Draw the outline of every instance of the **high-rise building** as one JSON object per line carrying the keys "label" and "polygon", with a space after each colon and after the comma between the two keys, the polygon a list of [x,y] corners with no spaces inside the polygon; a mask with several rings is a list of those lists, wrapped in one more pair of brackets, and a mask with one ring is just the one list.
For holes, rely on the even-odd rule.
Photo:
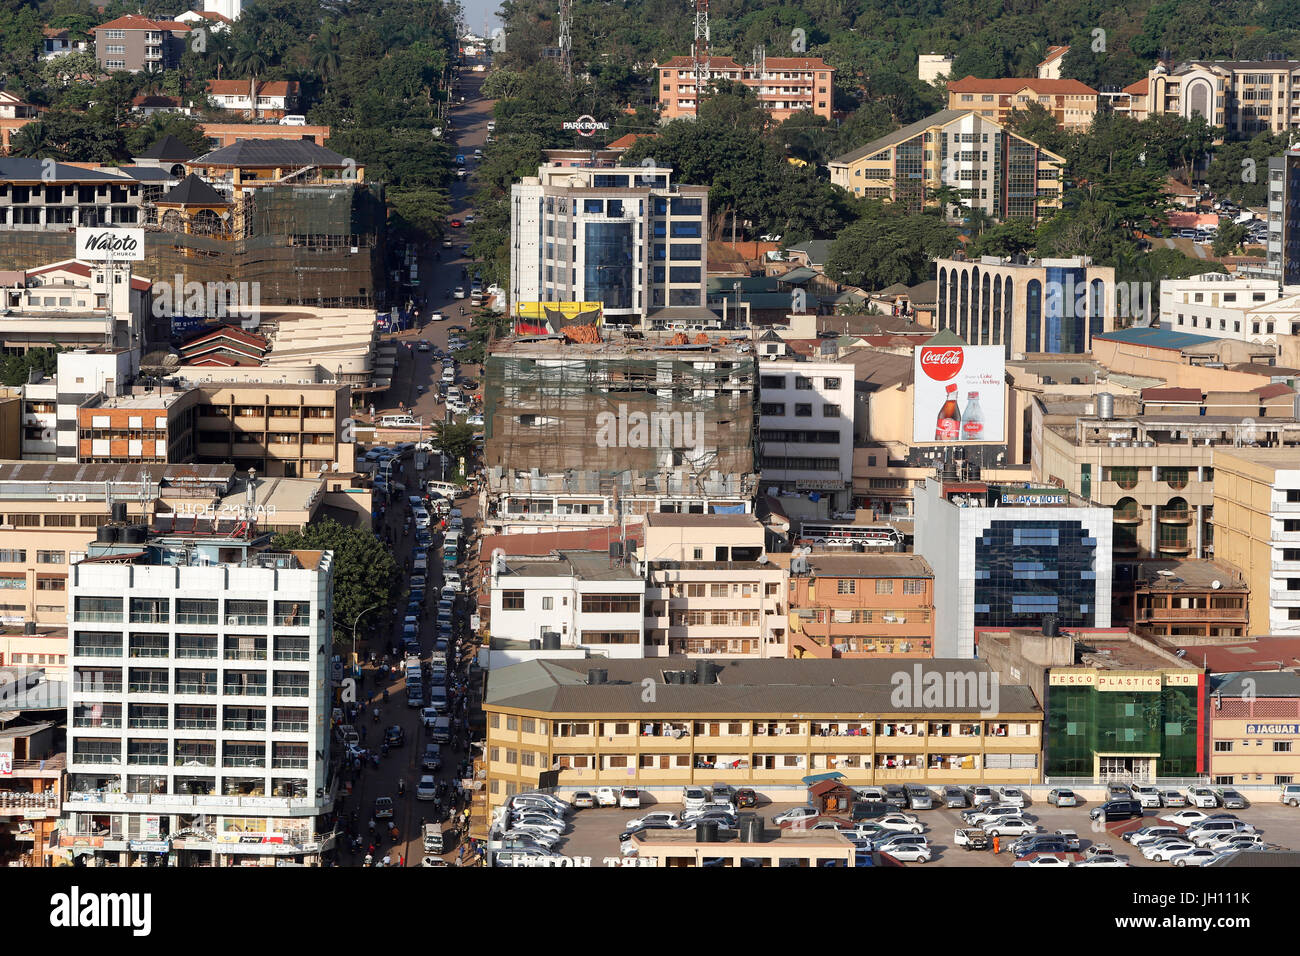
{"label": "high-rise building", "polygon": [[1112,510],[1094,506],[1062,489],[929,480],[915,490],[915,549],[933,568],[936,581],[949,582],[935,591],[935,657],[973,657],[977,629],[1039,626],[1046,616],[1054,616],[1062,627],[1105,628],[1111,626]]}
{"label": "high-rise building", "polygon": [[318,864],[324,845],[318,818],[332,809],[333,793],[329,776],[333,557],[331,552],[252,553],[245,542],[214,537],[198,544],[159,539],[114,550],[102,562],[93,556],[70,568],[70,646],[72,670],[67,717],[68,786],[63,807],[66,833],[99,860],[125,865],[168,858],[176,865],[288,862]]}
{"label": "high-rise building", "polygon": [[552,164],[540,167],[537,174],[511,186],[511,302],[601,302],[606,321],[635,324],[654,313],[695,317],[705,314],[705,245],[708,235],[708,186],[676,185],[670,168],[645,166],[610,168],[604,165],[578,167]]}
{"label": "high-rise building", "polygon": [[[808,516],[824,518],[850,508],[852,501],[855,368],[831,362],[777,360],[763,362],[760,367],[759,465],[763,488],[802,493],[800,498],[790,500],[788,508],[808,508]],[[818,500],[808,500],[810,491]]]}
{"label": "high-rise building", "polygon": [[1280,157],[1269,158],[1268,168],[1268,239],[1267,252],[1269,269],[1278,279],[1279,287],[1300,284],[1300,150],[1288,150]]}

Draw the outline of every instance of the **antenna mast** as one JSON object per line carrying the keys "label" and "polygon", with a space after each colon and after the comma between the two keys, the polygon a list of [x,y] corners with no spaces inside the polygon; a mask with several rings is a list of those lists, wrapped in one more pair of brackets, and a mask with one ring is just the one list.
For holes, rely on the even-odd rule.
{"label": "antenna mast", "polygon": [[693,70],[695,85],[696,116],[698,116],[703,93],[708,84],[710,69],[710,53],[709,44],[710,34],[708,12],[708,0],[695,0],[695,12],[694,41],[692,47]]}
{"label": "antenna mast", "polygon": [[572,0],[560,0],[559,15],[559,31],[558,42],[563,72],[567,79],[572,79],[572,59],[571,52],[572,40],[571,36],[572,18]]}

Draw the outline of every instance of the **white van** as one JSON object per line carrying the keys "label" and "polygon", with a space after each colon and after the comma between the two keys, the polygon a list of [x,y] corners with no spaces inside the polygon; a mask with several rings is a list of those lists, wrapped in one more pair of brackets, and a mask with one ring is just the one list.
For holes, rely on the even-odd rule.
{"label": "white van", "polygon": [[299,114],[286,114],[281,120],[279,124],[289,126],[306,126],[306,116]]}
{"label": "white van", "polygon": [[449,365],[443,367],[441,377],[441,381],[449,386],[455,383],[455,369]]}
{"label": "white van", "polygon": [[417,421],[410,415],[385,415],[380,418],[379,425],[382,427],[399,427],[414,426],[418,425]]}
{"label": "white van", "polygon": [[437,495],[447,499],[452,499],[461,491],[460,487],[452,483],[435,481],[429,481],[426,485],[427,490],[430,495]]}

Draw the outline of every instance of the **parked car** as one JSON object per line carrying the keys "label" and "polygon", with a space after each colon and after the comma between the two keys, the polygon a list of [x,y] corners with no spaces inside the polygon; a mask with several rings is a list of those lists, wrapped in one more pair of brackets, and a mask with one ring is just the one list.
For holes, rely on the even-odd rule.
{"label": "parked car", "polygon": [[1185,827],[1189,827],[1204,820],[1209,819],[1209,814],[1199,809],[1188,808],[1179,811],[1161,816],[1159,819]]}
{"label": "parked car", "polygon": [[963,788],[953,785],[948,785],[943,788],[943,800],[945,808],[952,809],[966,809],[970,804],[970,799],[968,794]]}
{"label": "parked car", "polygon": [[913,815],[901,813],[890,813],[874,821],[887,830],[920,834],[924,828]]}
{"label": "parked car", "polygon": [[963,819],[970,825],[984,826],[1002,818],[1019,816],[1022,812],[1021,808],[1001,805],[987,807],[977,807],[962,813]]}
{"label": "parked car", "polygon": [[1023,809],[1026,805],[1026,796],[1022,791],[1016,788],[1004,787],[1000,793],[1000,803],[1004,805]]}
{"label": "parked car", "polygon": [[711,800],[714,805],[726,806],[728,807],[732,806],[734,797],[734,788],[730,785],[726,783],[714,783],[711,788],[710,792]]}
{"label": "parked car", "polygon": [[1050,834],[1030,833],[1019,838],[1012,844],[1011,851],[1017,857],[1023,857],[1036,852],[1044,852],[1063,853],[1067,852],[1066,841],[1056,834]]}
{"label": "parked car", "polygon": [[571,803],[575,809],[587,809],[596,807],[596,802],[594,794],[589,791],[576,791],[571,799]]}
{"label": "parked car", "polygon": [[595,794],[598,805],[602,807],[613,807],[618,805],[618,794],[616,788],[610,787],[601,787],[596,790]]}
{"label": "parked car", "polygon": [[1283,784],[1279,796],[1280,802],[1293,808],[1300,807],[1300,784]]}
{"label": "parked car", "polygon": [[1167,862],[1174,854],[1196,849],[1196,845],[1182,838],[1163,838],[1140,848],[1143,855],[1146,859],[1158,862]]}
{"label": "parked car", "polygon": [[1050,791],[1047,797],[1048,804],[1059,807],[1074,807],[1078,805],[1078,798],[1072,790],[1064,788],[1057,788]]}
{"label": "parked car", "polygon": [[975,785],[970,789],[971,807],[978,807],[986,803],[990,804],[995,802],[997,796],[993,788],[985,785]]}
{"label": "parked car", "polygon": [[1089,816],[1091,820],[1099,820],[1105,822],[1138,818],[1143,817],[1143,810],[1141,804],[1136,800],[1127,798],[1110,800],[1091,810]]}
{"label": "parked car", "polygon": [[1143,808],[1161,808],[1160,792],[1153,786],[1134,783],[1130,787],[1132,798],[1137,799]]}
{"label": "parked car", "polygon": [[1221,853],[1252,849],[1262,849],[1266,847],[1266,843],[1261,835],[1257,833],[1235,833],[1221,836],[1208,843],[1208,847]]}
{"label": "parked car", "polygon": [[1234,833],[1255,833],[1255,827],[1243,821],[1237,820],[1210,819],[1188,828],[1183,836],[1199,846],[1205,846],[1217,839]]}
{"label": "parked car", "polygon": [[991,822],[983,827],[991,837],[1021,836],[1038,831],[1038,826],[1020,817],[1008,817]]}
{"label": "parked car", "polygon": [[757,794],[752,788],[740,788],[735,791],[735,806],[740,809],[752,808],[757,806]]}
{"label": "parked car", "polygon": [[906,785],[905,791],[908,798],[908,810],[928,810],[934,808],[934,793],[925,787],[920,785]]}
{"label": "parked car", "polygon": [[890,806],[900,809],[907,809],[909,804],[907,793],[904,787],[898,784],[887,784],[884,788],[884,802]]}
{"label": "parked car", "polygon": [[626,825],[628,829],[633,829],[653,823],[662,822],[670,828],[680,828],[683,822],[674,811],[654,811],[632,819]]}
{"label": "parked car", "polygon": [[1187,805],[1186,797],[1178,791],[1170,789],[1160,790],[1161,803],[1164,808],[1181,808]]}
{"label": "parked car", "polygon": [[1066,852],[1078,852],[1080,849],[1080,840],[1078,834],[1072,829],[1065,828],[1056,830],[1056,835],[1066,842]]}
{"label": "parked car", "polygon": [[1207,787],[1191,786],[1186,789],[1188,801],[1194,808],[1209,809],[1217,808],[1219,804],[1217,795]]}
{"label": "parked car", "polygon": [[1131,866],[1126,858],[1112,855],[1103,855],[1075,862],[1072,865],[1076,867],[1126,867]]}
{"label": "parked car", "polygon": [[1139,849],[1155,842],[1160,839],[1180,836],[1182,830],[1178,827],[1169,825],[1149,825],[1122,834],[1122,839]]}
{"label": "parked car", "polygon": [[1169,860],[1176,866],[1204,866],[1217,860],[1221,854],[1214,850],[1199,847],[1174,854]]}
{"label": "parked car", "polygon": [[1248,802],[1245,797],[1235,790],[1230,788],[1220,788],[1217,793],[1221,805],[1226,809],[1246,809],[1248,806]]}
{"label": "parked car", "polygon": [[701,787],[686,787],[683,791],[683,806],[686,811],[699,810],[710,804],[712,795]]}
{"label": "parked car", "polygon": [[1070,866],[1070,861],[1063,856],[1047,853],[1043,853],[1015,861],[1011,866],[1016,867],[1051,867],[1064,868]]}
{"label": "parked car", "polygon": [[933,857],[933,849],[927,844],[903,844],[880,851],[886,852],[894,859],[900,862],[909,862],[922,864],[930,861]]}
{"label": "parked car", "polygon": [[779,826],[786,824],[808,824],[814,821],[820,816],[820,812],[813,806],[798,806],[789,809],[773,817],[773,823]]}
{"label": "parked car", "polygon": [[1129,785],[1118,783],[1109,783],[1106,788],[1108,800],[1113,799],[1123,799],[1131,796]]}

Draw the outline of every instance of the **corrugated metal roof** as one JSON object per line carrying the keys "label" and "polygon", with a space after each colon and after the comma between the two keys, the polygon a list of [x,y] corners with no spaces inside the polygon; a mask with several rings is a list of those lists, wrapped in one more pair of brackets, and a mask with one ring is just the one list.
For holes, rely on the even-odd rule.
{"label": "corrugated metal roof", "polygon": [[1161,329],[1153,327],[1134,327],[1101,333],[1093,336],[1094,340],[1100,339],[1173,350],[1180,350],[1188,347],[1220,341],[1213,337]]}

